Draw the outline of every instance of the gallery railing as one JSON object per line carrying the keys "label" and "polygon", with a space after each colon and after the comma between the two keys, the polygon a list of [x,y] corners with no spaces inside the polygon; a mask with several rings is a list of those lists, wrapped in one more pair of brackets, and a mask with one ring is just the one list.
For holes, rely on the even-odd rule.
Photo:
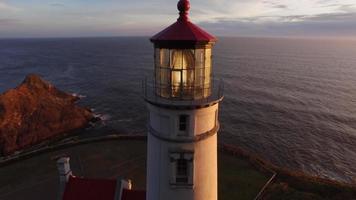
{"label": "gallery railing", "polygon": [[219,80],[213,79],[207,87],[200,88],[186,87],[164,86],[155,84],[154,79],[146,77],[142,82],[143,98],[150,103],[169,106],[204,106],[218,102],[222,100],[224,96],[224,84],[223,80]]}

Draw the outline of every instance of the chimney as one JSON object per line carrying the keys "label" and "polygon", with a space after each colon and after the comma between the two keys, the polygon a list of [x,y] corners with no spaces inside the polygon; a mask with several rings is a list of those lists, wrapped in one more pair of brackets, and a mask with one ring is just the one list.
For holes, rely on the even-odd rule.
{"label": "chimney", "polygon": [[60,182],[59,187],[59,200],[62,200],[66,185],[69,180],[70,176],[72,176],[72,172],[70,168],[70,158],[68,157],[62,157],[57,160],[57,168],[59,172],[59,178]]}
{"label": "chimney", "polygon": [[115,198],[113,199],[117,200],[121,200],[122,198],[123,191],[124,189],[128,190],[132,190],[132,182],[129,178],[129,180],[125,180],[120,178],[117,181],[116,191],[115,194]]}

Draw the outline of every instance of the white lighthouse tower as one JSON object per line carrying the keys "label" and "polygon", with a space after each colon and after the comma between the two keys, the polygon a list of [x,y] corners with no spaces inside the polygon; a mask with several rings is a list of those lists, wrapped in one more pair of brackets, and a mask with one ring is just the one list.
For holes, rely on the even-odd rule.
{"label": "white lighthouse tower", "polygon": [[188,0],[180,0],[177,5],[181,15],[175,23],[151,38],[155,49],[155,73],[152,81],[145,81],[144,88],[144,95],[149,112],[148,135],[147,174],[147,200],[217,200],[217,133],[219,129],[218,114],[219,103],[223,98],[221,82],[212,79],[212,47],[217,39],[189,21],[188,12],[190,5]]}

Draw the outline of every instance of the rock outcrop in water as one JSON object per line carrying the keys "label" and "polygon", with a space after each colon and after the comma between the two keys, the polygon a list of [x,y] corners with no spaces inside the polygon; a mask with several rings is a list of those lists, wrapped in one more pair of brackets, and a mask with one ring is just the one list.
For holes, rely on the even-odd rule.
{"label": "rock outcrop in water", "polygon": [[7,155],[45,140],[78,129],[85,127],[93,118],[93,113],[89,110],[78,106],[74,103],[78,100],[78,97],[68,94],[57,89],[49,83],[43,80],[37,75],[28,75],[20,86],[14,89],[9,90],[0,96],[0,155]]}

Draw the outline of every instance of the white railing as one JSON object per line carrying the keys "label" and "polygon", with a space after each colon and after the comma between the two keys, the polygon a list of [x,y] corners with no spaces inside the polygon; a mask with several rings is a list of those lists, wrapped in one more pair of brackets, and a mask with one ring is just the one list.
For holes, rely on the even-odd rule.
{"label": "white railing", "polygon": [[[158,91],[167,90],[167,87],[161,87],[160,85],[156,85],[154,79],[145,77],[142,83],[142,94],[144,99],[149,102],[155,104],[163,105],[168,106],[203,106],[217,102],[221,101],[224,96],[223,91],[224,93],[224,84],[223,80],[219,80],[213,79],[209,87],[196,89],[203,92],[207,90],[209,91],[207,97],[196,98],[190,97],[189,99],[189,95],[185,96],[184,95],[176,97],[164,97],[157,92]],[[196,92],[194,88],[184,88],[183,86],[182,91],[186,90],[190,90],[192,93]]]}

